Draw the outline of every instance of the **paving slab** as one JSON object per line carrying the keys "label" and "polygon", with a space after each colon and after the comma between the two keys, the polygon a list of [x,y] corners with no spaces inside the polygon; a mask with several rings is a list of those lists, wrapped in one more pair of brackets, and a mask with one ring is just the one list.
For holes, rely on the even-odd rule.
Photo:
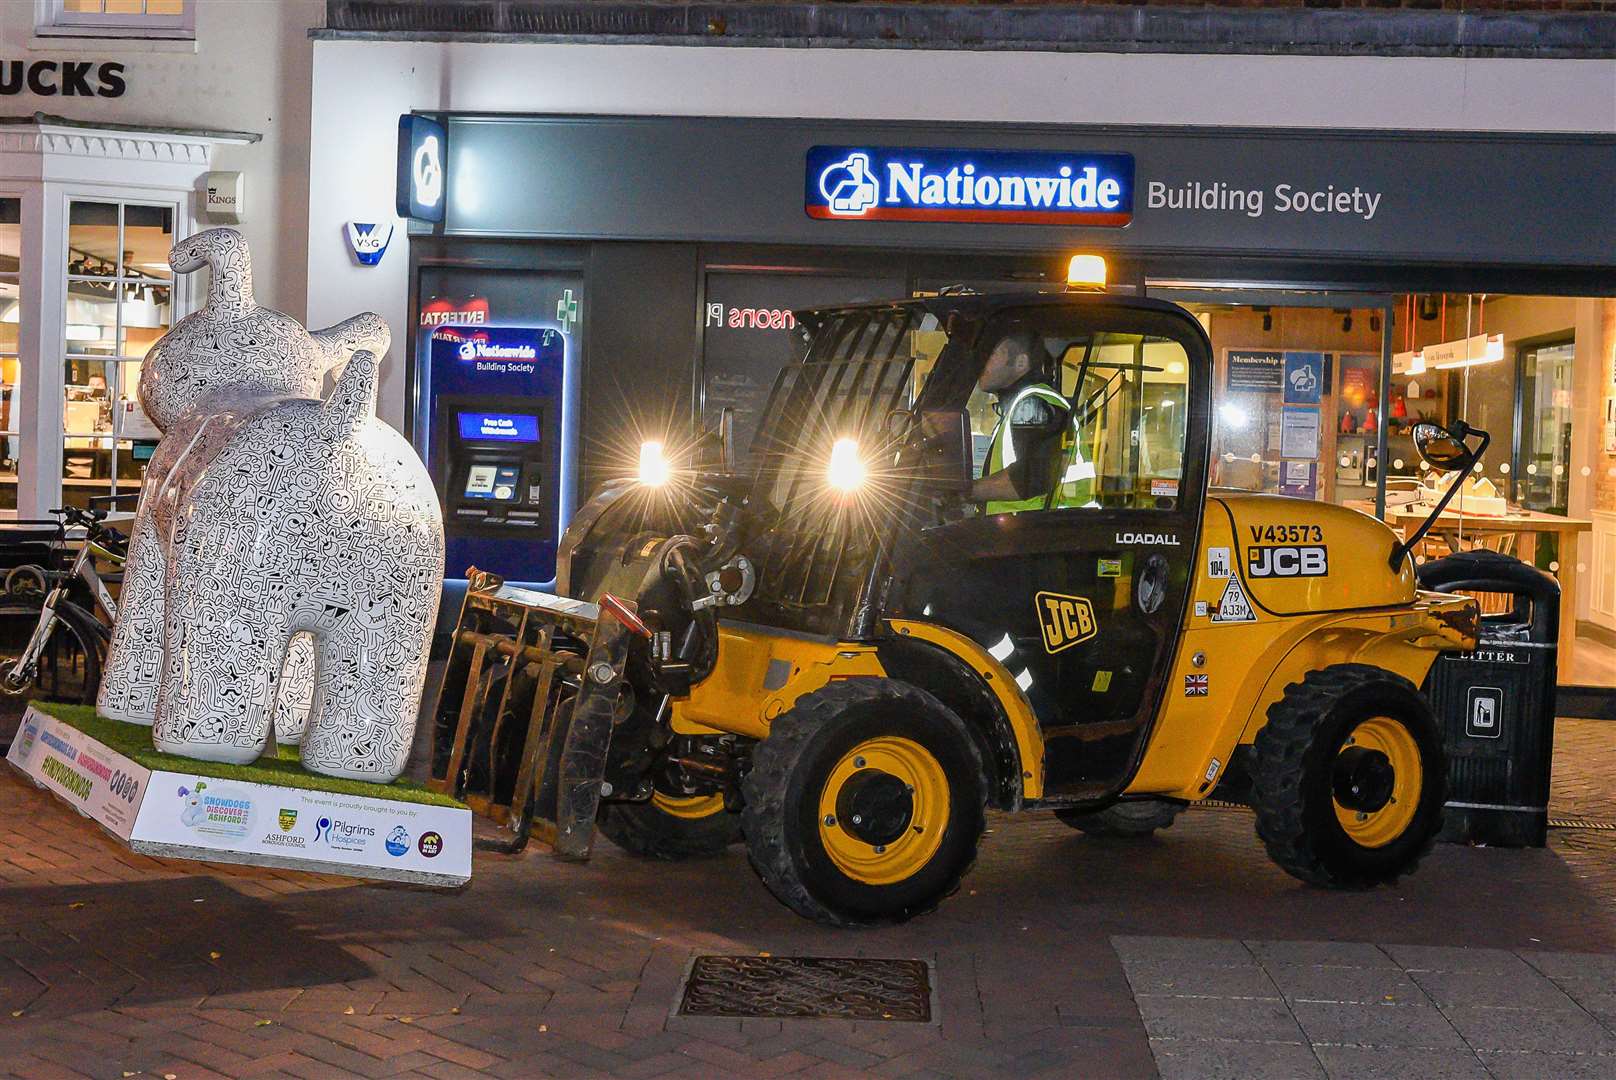
{"label": "paving slab", "polygon": [[1324,1080],[1326,1073],[1311,1049],[1301,1044],[1194,1040],[1167,1040],[1152,1043],[1161,1080]]}
{"label": "paving slab", "polygon": [[[1476,1053],[1470,1050],[1439,1050],[1395,1047],[1317,1046],[1314,1051],[1331,1080],[1491,1080],[1491,1074]],[[1538,1080],[1544,1080],[1549,1074],[1544,1074]]]}
{"label": "paving slab", "polygon": [[1466,1044],[1442,1012],[1432,1006],[1309,1002],[1292,1002],[1290,1008],[1313,1045],[1346,1045],[1433,1049],[1464,1049]]}

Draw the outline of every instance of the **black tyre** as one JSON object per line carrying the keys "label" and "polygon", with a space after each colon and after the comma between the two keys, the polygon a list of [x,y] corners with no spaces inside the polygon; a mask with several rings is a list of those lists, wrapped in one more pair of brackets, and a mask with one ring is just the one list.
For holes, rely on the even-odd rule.
{"label": "black tyre", "polygon": [[628,853],[642,857],[672,861],[719,854],[741,839],[741,816],[726,810],[723,794],[676,796],[655,792],[650,800],[642,803],[604,803],[601,808],[596,827],[609,839]]}
{"label": "black tyre", "polygon": [[1176,818],[1185,808],[1184,804],[1158,799],[1142,799],[1118,802],[1097,811],[1086,811],[1071,809],[1056,810],[1056,817],[1064,823],[1086,834],[1103,837],[1134,838],[1144,837],[1171,826]]}
{"label": "black tyre", "polygon": [[744,781],[743,829],[751,862],[771,892],[800,915],[831,925],[869,925],[900,922],[931,910],[955,890],[973,862],[984,824],[986,783],[980,751],[963,721],[932,695],[909,684],[887,679],[860,678],[836,682],[804,697],[774,721],[768,736],[753,752],[753,766]]}
{"label": "black tyre", "polygon": [[[20,726],[21,718],[31,700],[93,705],[98,693],[105,643],[102,627],[89,612],[64,599],[56,608],[58,623],[39,657],[34,679],[23,686],[8,687],[0,696],[0,745],[8,745]],[[44,595],[24,594],[0,599],[0,673],[6,672],[27,647],[41,616]]]}
{"label": "black tyre", "polygon": [[1392,672],[1366,665],[1344,663],[1309,673],[1269,709],[1267,723],[1255,739],[1253,795],[1257,831],[1271,857],[1290,874],[1310,884],[1358,890],[1389,882],[1411,871],[1430,847],[1440,827],[1446,784],[1446,761],[1429,704],[1412,683]]}

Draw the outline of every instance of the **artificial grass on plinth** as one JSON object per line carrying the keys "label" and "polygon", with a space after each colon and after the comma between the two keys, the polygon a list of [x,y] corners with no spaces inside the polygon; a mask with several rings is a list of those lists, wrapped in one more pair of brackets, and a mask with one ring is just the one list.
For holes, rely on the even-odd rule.
{"label": "artificial grass on plinth", "polygon": [[32,707],[78,729],[113,750],[147,768],[214,778],[447,807],[464,807],[460,801],[402,778],[388,785],[327,776],[305,771],[300,764],[297,746],[278,746],[276,758],[263,758],[246,765],[202,761],[154,750],[150,727],[113,720],[97,715],[93,706],[42,702],[34,702]]}

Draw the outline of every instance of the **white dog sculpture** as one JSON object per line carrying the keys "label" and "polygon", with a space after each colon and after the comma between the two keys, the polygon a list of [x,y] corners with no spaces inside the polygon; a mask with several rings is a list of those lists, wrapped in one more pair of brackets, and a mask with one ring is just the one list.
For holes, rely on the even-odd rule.
{"label": "white dog sculpture", "polygon": [[[107,717],[154,725],[153,742],[161,750],[200,759],[245,763],[261,754],[274,719],[282,740],[294,738],[303,710],[309,711],[301,755],[306,768],[331,775],[389,783],[402,772],[411,743],[443,571],[442,515],[429,476],[404,438],[374,417],[378,357],[388,349],[389,332],[379,316],[367,313],[312,335],[288,316],[253,302],[247,244],[233,229],[213,229],[181,241],[169,256],[176,273],[211,266],[212,280],[205,308],[179,322],[145,357],[139,388],[141,405],[164,435],[148,471],[130,547],[121,608],[97,704]],[[329,400],[318,397],[327,373],[338,374]]]}

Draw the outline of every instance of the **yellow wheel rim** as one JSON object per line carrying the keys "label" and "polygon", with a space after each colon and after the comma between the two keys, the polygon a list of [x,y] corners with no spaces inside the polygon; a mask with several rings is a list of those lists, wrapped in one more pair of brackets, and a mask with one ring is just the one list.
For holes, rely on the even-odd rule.
{"label": "yellow wheel rim", "polygon": [[[946,773],[932,753],[917,742],[902,737],[885,736],[864,740],[845,754],[831,771],[819,799],[819,836],[825,851],[836,867],[850,878],[869,885],[890,885],[909,879],[925,867],[936,854],[942,842],[950,814],[950,793]],[[879,821],[853,821],[872,805],[879,807]],[[898,781],[906,791],[899,795]]]}
{"label": "yellow wheel rim", "polygon": [[[1379,848],[1391,843],[1403,835],[1415,818],[1423,790],[1422,757],[1417,743],[1407,727],[1394,719],[1382,716],[1364,719],[1350,733],[1338,752],[1334,804],[1335,816],[1348,837],[1365,848]],[[1377,796],[1370,801],[1379,805],[1356,805],[1343,804],[1342,768],[1350,760],[1345,756],[1357,750],[1369,751],[1383,756],[1391,771],[1390,790],[1382,804]],[[1382,773],[1378,776],[1371,775],[1367,787],[1374,788],[1376,780],[1383,787],[1385,779]],[[1373,768],[1381,769],[1380,759],[1372,758]]]}
{"label": "yellow wheel rim", "polygon": [[651,804],[669,816],[687,820],[697,820],[707,818],[723,811],[725,807],[723,795],[717,793],[706,795],[686,796],[672,796],[656,790],[651,797]]}

